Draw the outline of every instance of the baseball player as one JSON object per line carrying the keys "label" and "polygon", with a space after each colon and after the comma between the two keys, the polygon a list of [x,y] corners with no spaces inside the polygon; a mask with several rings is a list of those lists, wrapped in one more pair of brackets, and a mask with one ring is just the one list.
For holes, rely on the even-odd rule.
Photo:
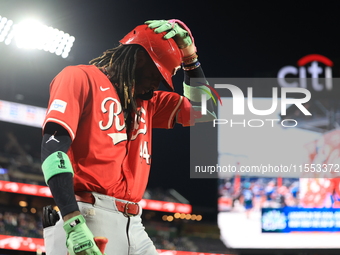
{"label": "baseball player", "polygon": [[[51,82],[49,104],[43,127],[42,152],[42,168],[46,183],[50,188],[56,204],[61,210],[57,213],[49,207],[44,208],[44,238],[47,255],[102,254],[95,242],[94,237],[103,236],[109,239],[104,253],[109,255],[118,254],[158,254],[155,247],[145,231],[141,221],[141,208],[138,203],[142,198],[147,184],[152,156],[151,148],[152,128],[172,128],[176,122],[186,126],[192,125],[196,122],[212,120],[216,117],[211,104],[211,94],[207,86],[199,84],[190,84],[190,78],[197,77],[206,82],[196,51],[194,40],[188,27],[180,20],[152,20],[135,28],[122,39],[118,47],[106,51],[100,56],[90,61],[90,65],[69,66],[63,69]],[[181,66],[185,73],[184,88],[184,96],[175,93],[172,81],[172,77]],[[200,115],[199,105],[195,111],[193,104],[200,105],[201,93],[206,93],[208,109],[207,115]],[[170,91],[156,91],[162,81]]]}

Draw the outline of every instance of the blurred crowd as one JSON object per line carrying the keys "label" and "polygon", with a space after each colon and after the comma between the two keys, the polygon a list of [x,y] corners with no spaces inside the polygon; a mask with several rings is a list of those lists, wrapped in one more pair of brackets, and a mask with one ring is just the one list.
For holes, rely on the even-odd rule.
{"label": "blurred crowd", "polygon": [[2,209],[0,211],[0,233],[3,235],[7,235],[27,237],[38,238],[42,238],[42,226],[41,215],[40,213],[34,214],[21,212],[17,209],[13,210],[6,208],[6,210]]}
{"label": "blurred crowd", "polygon": [[[10,132],[6,132],[5,137],[1,137],[0,141],[4,143],[2,145],[0,148],[0,180],[33,184],[40,185],[45,185],[44,180],[41,169],[41,164],[38,152],[32,149],[29,144],[25,144],[18,140],[17,136]],[[39,143],[39,140],[36,141]]]}
{"label": "blurred crowd", "polygon": [[278,208],[288,206],[299,206],[299,178],[286,178],[280,179],[280,184],[278,178],[261,178],[257,177],[249,178],[245,178],[235,179],[236,178],[221,179],[219,187],[219,211],[236,211],[242,209],[248,211],[252,210],[257,211],[267,207],[274,208]]}

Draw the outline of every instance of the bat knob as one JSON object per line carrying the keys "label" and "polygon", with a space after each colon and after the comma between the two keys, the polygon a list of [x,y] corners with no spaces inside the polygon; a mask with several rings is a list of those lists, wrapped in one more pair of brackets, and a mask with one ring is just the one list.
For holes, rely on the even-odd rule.
{"label": "bat knob", "polygon": [[95,237],[94,240],[100,251],[104,254],[105,249],[106,247],[106,243],[107,245],[108,239],[105,237]]}

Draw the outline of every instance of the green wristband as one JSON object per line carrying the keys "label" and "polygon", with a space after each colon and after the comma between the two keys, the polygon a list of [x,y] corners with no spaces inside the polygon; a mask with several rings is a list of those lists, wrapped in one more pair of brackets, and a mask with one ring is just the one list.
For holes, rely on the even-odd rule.
{"label": "green wristband", "polygon": [[62,173],[72,173],[73,176],[73,170],[72,165],[69,158],[67,154],[61,151],[57,151],[48,156],[44,161],[42,165],[42,169],[44,176],[46,184],[48,185],[48,183],[49,179],[55,175]]}

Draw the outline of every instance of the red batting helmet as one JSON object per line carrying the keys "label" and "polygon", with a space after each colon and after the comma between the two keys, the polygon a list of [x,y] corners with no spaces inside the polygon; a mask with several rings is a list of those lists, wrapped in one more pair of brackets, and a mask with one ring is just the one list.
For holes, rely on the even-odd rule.
{"label": "red batting helmet", "polygon": [[162,75],[168,86],[170,90],[174,91],[174,87],[172,81],[172,77],[176,72],[180,66],[182,57],[181,53],[176,43],[172,38],[168,39],[163,38],[166,32],[160,33],[158,34],[153,31],[154,30],[150,28],[145,24],[138,26],[130,32],[122,39],[119,41],[124,45],[137,44],[143,47],[148,53]]}

